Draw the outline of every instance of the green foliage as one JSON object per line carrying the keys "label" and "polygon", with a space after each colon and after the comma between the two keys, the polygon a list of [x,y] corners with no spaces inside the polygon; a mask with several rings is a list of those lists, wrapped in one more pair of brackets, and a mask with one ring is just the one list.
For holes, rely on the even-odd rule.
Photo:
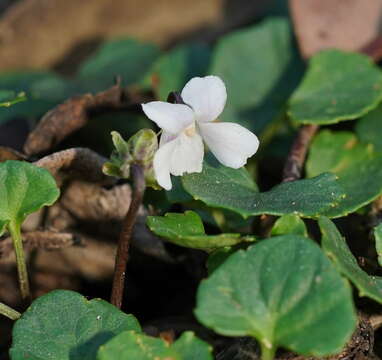
{"label": "green foliage", "polygon": [[38,210],[44,206],[51,205],[56,201],[59,195],[59,190],[54,179],[48,171],[26,162],[10,160],[0,163],[0,235],[4,233],[8,225],[19,227],[26,217],[28,215]]}
{"label": "green foliage", "polygon": [[292,214],[286,214],[277,219],[271,231],[271,235],[273,236],[289,234],[294,234],[303,236],[307,237],[308,235],[306,227],[304,222],[299,216]]}
{"label": "green foliage", "polygon": [[319,218],[319,223],[322,234],[322,247],[327,254],[333,261],[341,273],[351,280],[358,290],[360,296],[367,296],[382,304],[382,278],[374,276],[370,276],[360,268],[355,257],[351,252],[346,242],[332,221],[325,217]]}
{"label": "green foliage", "polygon": [[382,224],[380,224],[374,229],[374,233],[376,245],[376,249],[378,258],[378,262],[381,267],[382,265]]}
{"label": "green foliage", "polygon": [[9,90],[0,90],[0,107],[10,107],[10,106],[19,102],[24,101],[26,100],[25,93],[21,92],[17,94],[13,91]]}
{"label": "green foliage", "polygon": [[344,190],[346,195],[339,205],[324,212],[321,214],[331,217],[339,217],[355,211],[365,205],[377,198],[382,192],[382,159],[381,155],[375,152],[372,146],[365,145],[359,142],[355,135],[349,132],[332,132],[328,130],[323,130],[315,138],[312,145],[306,167],[308,176],[313,177],[325,172],[332,172],[338,176],[338,181]]}
{"label": "green foliage", "polygon": [[227,106],[221,116],[222,120],[240,123],[258,134],[262,132],[269,123],[284,111],[285,104],[289,96],[297,85],[302,73],[303,68],[294,45],[290,25],[287,19],[275,17],[267,20],[257,25],[226,35],[218,42],[214,52],[210,73],[219,76],[224,79],[228,92]]}
{"label": "green foliage", "polygon": [[212,273],[229,258],[229,256],[233,254],[237,249],[236,249],[232,247],[223,247],[217,249],[210,254],[208,258],[207,263],[208,274],[212,274]]}
{"label": "green foliage", "polygon": [[223,335],[234,336],[252,336],[258,339],[262,347],[264,360],[270,358],[279,345],[306,355],[322,356],[339,352],[350,337],[356,325],[356,319],[350,287],[346,281],[339,275],[334,267],[321,251],[317,245],[310,240],[297,235],[286,235],[268,239],[250,247],[247,251],[238,251],[231,256],[200,285],[197,296],[197,306],[195,313],[199,321]]}
{"label": "green foliage", "polygon": [[175,91],[181,91],[185,84],[192,78],[196,76],[202,76],[206,75],[208,66],[210,61],[211,51],[209,47],[203,44],[193,43],[179,46],[161,56],[154,64],[145,82],[152,82],[154,90],[158,98],[165,102],[170,92]]}
{"label": "green foliage", "polygon": [[235,170],[216,163],[215,161],[204,162],[202,173],[185,174],[182,178],[183,186],[196,200],[200,200],[213,207],[218,207],[231,210],[240,214],[244,217],[263,214],[282,215],[291,213],[304,217],[315,217],[338,205],[344,195],[343,189],[337,182],[335,175],[326,173],[312,179],[283,183],[266,192],[258,192],[255,183],[251,181],[248,173],[243,169]]}
{"label": "green foliage", "polygon": [[241,242],[250,242],[255,240],[253,236],[243,236],[238,233],[227,233],[216,235],[206,235],[203,224],[198,214],[192,211],[187,211],[183,214],[173,213],[168,213],[164,216],[149,216],[147,219],[147,224],[151,231],[173,243],[178,245],[191,248],[208,250],[237,244]]}
{"label": "green foliage", "polygon": [[125,86],[141,81],[159,55],[159,49],[153,44],[142,43],[133,39],[122,39],[106,42],[104,43],[94,56],[87,60],[81,67],[77,75],[78,79],[81,83],[86,83],[92,92],[103,90],[113,84],[113,79],[117,76],[121,77]]}
{"label": "green foliage", "polygon": [[161,339],[151,337],[131,331],[126,331],[115,337],[105,345],[100,348],[97,358],[99,360],[129,359],[140,360],[212,360],[211,349],[209,345],[195,337],[192,332],[184,332],[180,338],[170,345]]}
{"label": "green foliage", "polygon": [[146,75],[161,52],[155,45],[143,43],[132,39],[122,39],[105,42],[97,52],[97,53],[82,64],[75,77],[71,79],[66,79],[51,72],[43,71],[20,71],[0,74],[1,89],[18,93],[24,91],[27,97],[26,101],[10,109],[0,109],[0,124],[18,116],[35,119],[41,116],[56,105],[72,96],[87,93],[94,93],[105,90],[114,84],[116,76],[121,76],[123,86],[139,83]]}
{"label": "green foliage", "polygon": [[382,152],[382,138],[380,135],[380,131],[382,123],[382,107],[381,105],[363,117],[357,122],[356,127],[356,131],[357,135],[361,142],[368,143],[373,145],[375,151]]}
{"label": "green foliage", "polygon": [[289,103],[289,116],[298,124],[331,124],[346,120],[356,119],[375,108],[382,99],[382,73],[372,62],[370,58],[364,55],[355,53],[349,53],[337,50],[327,50],[319,53],[310,60],[309,67],[299,87],[293,94]]}
{"label": "green foliage", "polygon": [[29,118],[34,118],[42,114],[56,104],[58,99],[54,97],[58,91],[56,87],[49,87],[48,91],[45,91],[41,84],[49,81],[56,84],[60,81],[58,77],[49,72],[37,71],[20,71],[0,74],[0,80],[1,88],[8,92],[8,94],[16,94],[25,93],[27,99],[16,106],[10,108],[6,107],[0,107],[0,124],[5,122],[15,117],[23,116]]}
{"label": "green foliage", "polygon": [[13,332],[13,341],[10,353],[12,360],[21,360],[25,359],[36,360],[94,360],[99,347],[116,335],[128,330],[141,331],[140,327],[135,317],[126,314],[107,302],[99,299],[88,300],[79,294],[71,291],[63,290],[57,290],[36,299],[29,308],[14,325]]}

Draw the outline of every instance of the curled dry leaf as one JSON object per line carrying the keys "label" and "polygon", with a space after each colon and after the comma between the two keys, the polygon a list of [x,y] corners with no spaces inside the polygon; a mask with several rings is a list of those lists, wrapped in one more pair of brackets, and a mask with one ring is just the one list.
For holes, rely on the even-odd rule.
{"label": "curled dry leaf", "polygon": [[65,177],[64,174],[67,173],[66,178],[83,178],[91,182],[96,182],[109,184],[115,181],[102,173],[102,167],[106,160],[105,158],[90,149],[84,148],[72,148],[48,155],[33,163],[37,166],[47,169],[56,179],[60,185]]}
{"label": "curled dry leaf", "polygon": [[61,200],[61,204],[73,214],[77,218],[82,220],[93,221],[122,220],[126,214],[131,202],[131,188],[129,184],[116,185],[110,189],[106,189],[96,184],[80,181],[72,181],[66,190]]}
{"label": "curled dry leaf", "polygon": [[[27,252],[36,248],[48,250],[54,250],[69,247],[73,245],[78,241],[74,235],[70,233],[64,233],[52,231],[34,231],[30,232],[22,233],[23,244],[24,242],[24,248]],[[2,262],[7,260],[14,255],[13,250],[13,245],[11,237],[7,237],[0,241],[0,258]]]}
{"label": "curled dry leaf", "polygon": [[89,119],[91,113],[98,110],[110,109],[119,109],[125,106],[124,99],[124,92],[119,83],[109,89],[98,93],[96,95],[88,94],[73,97],[60,104],[45,114],[34,130],[30,133],[24,146],[24,151],[29,155],[37,154],[51,149],[72,133],[86,125]]}
{"label": "curled dry leaf", "polygon": [[25,160],[26,158],[27,157],[23,154],[11,148],[7,147],[0,146],[0,162],[2,162],[8,160]]}

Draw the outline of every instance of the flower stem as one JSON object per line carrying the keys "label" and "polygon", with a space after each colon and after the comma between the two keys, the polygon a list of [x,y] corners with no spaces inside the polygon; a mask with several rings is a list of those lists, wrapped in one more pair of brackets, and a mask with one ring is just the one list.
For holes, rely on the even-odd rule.
{"label": "flower stem", "polygon": [[133,188],[131,204],[123,222],[121,232],[119,238],[118,247],[116,257],[112,290],[111,297],[111,303],[121,309],[124,290],[126,266],[127,261],[131,235],[132,235],[133,228],[137,218],[139,208],[142,203],[146,185],[145,184],[144,172],[141,166],[135,164],[131,166],[131,171],[133,182]]}
{"label": "flower stem", "polygon": [[18,272],[18,276],[21,295],[23,300],[27,300],[31,298],[29,282],[26,264],[22,241],[21,233],[19,225],[11,222],[9,226],[9,230],[12,238],[15,252],[16,256],[16,260]]}
{"label": "flower stem", "polygon": [[320,127],[316,125],[309,124],[311,125],[305,125],[300,128],[296,138],[294,141],[289,153],[284,167],[283,174],[283,182],[295,181],[301,178],[301,174],[309,146],[313,137]]}
{"label": "flower stem", "polygon": [[276,348],[272,346],[270,347],[265,344],[261,342],[261,360],[273,360],[275,355],[276,349]]}
{"label": "flower stem", "polygon": [[12,320],[16,320],[20,318],[21,314],[15,310],[6,305],[2,303],[0,303],[0,314],[1,314],[7,317]]}

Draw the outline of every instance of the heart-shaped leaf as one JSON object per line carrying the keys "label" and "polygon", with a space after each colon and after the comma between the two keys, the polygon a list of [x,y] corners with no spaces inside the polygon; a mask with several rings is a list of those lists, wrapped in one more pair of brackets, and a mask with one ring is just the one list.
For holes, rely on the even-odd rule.
{"label": "heart-shaped leaf", "polygon": [[243,242],[248,242],[256,240],[251,236],[243,236],[238,233],[234,233],[230,234],[226,233],[217,235],[206,235],[203,224],[198,214],[192,211],[187,211],[183,214],[173,213],[168,213],[164,216],[149,216],[147,219],[147,224],[152,232],[167,239],[168,241],[181,246],[197,249],[203,249],[207,250],[222,247],[234,245]]}
{"label": "heart-shaped leaf", "polygon": [[343,238],[333,222],[325,217],[319,218],[319,223],[322,234],[322,248],[333,261],[338,268],[345,276],[351,280],[359,291],[359,296],[367,296],[382,304],[382,278],[374,276],[370,276],[360,268],[355,257],[351,252],[344,238]]}
{"label": "heart-shaped leaf", "polygon": [[5,231],[6,225],[13,222],[16,226],[20,226],[26,216],[38,210],[44,206],[53,204],[58,197],[60,192],[52,175],[46,170],[38,167],[26,162],[13,160],[9,160],[0,164],[0,235]]}
{"label": "heart-shaped leaf", "polygon": [[291,97],[289,105],[289,115],[296,122],[302,124],[330,124],[357,118],[364,115],[376,107],[382,99],[382,73],[369,57],[356,53],[350,53],[337,50],[327,50],[319,53],[310,60],[309,67],[300,85]]}
{"label": "heart-shaped leaf", "polygon": [[227,86],[228,96],[226,108],[221,116],[221,120],[240,123],[259,135],[269,123],[284,111],[285,104],[291,93],[298,84],[303,72],[303,66],[293,42],[293,37],[289,22],[286,18],[273,17],[266,20],[254,26],[223,36],[218,42],[214,51],[210,73],[221,77]]}
{"label": "heart-shaped leaf", "polygon": [[313,177],[327,171],[332,172],[338,176],[338,181],[345,191],[346,195],[337,207],[331,208],[321,214],[330,217],[339,217],[355,211],[365,205],[369,203],[382,194],[382,156],[374,151],[373,147],[360,143],[354,134],[350,132],[332,132],[328,130],[323,130],[317,136],[312,143],[306,167],[308,176]]}
{"label": "heart-shaped leaf", "polygon": [[335,175],[326,173],[312,179],[289,182],[281,184],[266,192],[258,192],[257,187],[252,181],[244,169],[234,170],[209,160],[204,163],[202,173],[185,174],[182,178],[183,186],[196,200],[200,200],[212,207],[218,207],[234,211],[245,217],[264,214],[281,215],[292,213],[304,217],[315,217],[333,207],[337,206],[344,196],[344,191],[337,181]]}
{"label": "heart-shaped leaf", "polygon": [[97,358],[99,360],[132,359],[137,360],[212,360],[211,350],[210,346],[194,336],[193,332],[186,332],[177,340],[171,345],[159,338],[155,338],[151,337],[131,331],[126,331],[115,337],[111,340],[99,350]]}
{"label": "heart-shaped leaf", "polygon": [[304,222],[299,216],[292,214],[284,215],[277,219],[271,231],[271,235],[273,236],[291,234],[301,235],[307,237],[308,235],[306,227]]}
{"label": "heart-shaped leaf", "polygon": [[13,330],[13,341],[10,353],[12,360],[22,360],[26,359],[35,360],[95,360],[98,348],[116,335],[124,331],[130,330],[141,331],[138,321],[131,315],[127,315],[109,303],[99,299],[88,300],[76,292],[64,290],[55,290],[49,294],[39,297],[21,317],[15,324]]}
{"label": "heart-shaped leaf", "polygon": [[339,274],[317,245],[312,240],[296,235],[285,235],[264,240],[245,251],[240,250],[232,255],[205,280],[200,285],[197,296],[197,306],[195,313],[199,321],[223,335],[234,336],[253,336],[259,340],[263,353],[263,359],[272,359],[277,347],[282,346],[305,355],[322,356],[339,352],[350,337],[356,325],[356,319],[350,286]]}

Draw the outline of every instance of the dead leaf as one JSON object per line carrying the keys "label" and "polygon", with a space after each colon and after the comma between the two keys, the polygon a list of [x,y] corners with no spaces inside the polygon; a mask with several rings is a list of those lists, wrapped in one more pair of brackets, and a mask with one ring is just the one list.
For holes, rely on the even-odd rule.
{"label": "dead leaf", "polygon": [[289,0],[290,8],[294,26],[301,52],[304,58],[308,58],[320,50],[331,48],[336,48],[351,51],[358,51],[366,47],[381,35],[380,26],[382,11],[382,1],[378,0],[309,0]]}

